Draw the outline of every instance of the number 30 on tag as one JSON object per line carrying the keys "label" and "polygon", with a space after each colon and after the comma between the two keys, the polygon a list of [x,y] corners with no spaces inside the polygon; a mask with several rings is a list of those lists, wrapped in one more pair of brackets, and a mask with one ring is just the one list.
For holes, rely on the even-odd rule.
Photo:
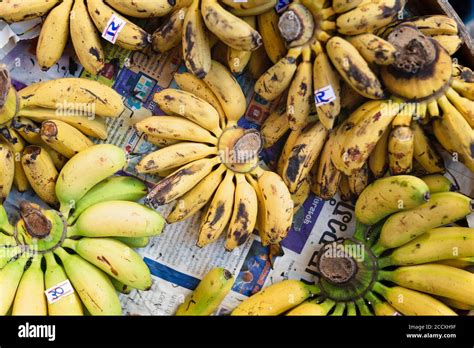
{"label": "number 30 on tag", "polygon": [[337,99],[336,98],[336,97],[333,89],[331,85],[329,85],[315,91],[314,93],[316,106],[321,106],[329,103]]}
{"label": "number 30 on tag", "polygon": [[102,34],[102,37],[113,44],[115,44],[116,41],[120,32],[124,27],[126,24],[125,20],[119,17],[114,14],[115,15],[112,15],[107,24]]}
{"label": "number 30 on tag", "polygon": [[73,294],[74,290],[69,280],[66,280],[50,288],[45,291],[45,294],[49,303],[51,304],[55,302],[68,295]]}

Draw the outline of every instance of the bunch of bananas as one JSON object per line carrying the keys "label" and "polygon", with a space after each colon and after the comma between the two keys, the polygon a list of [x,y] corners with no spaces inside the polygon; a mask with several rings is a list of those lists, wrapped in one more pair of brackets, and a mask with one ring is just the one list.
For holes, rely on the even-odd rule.
{"label": "bunch of bananas", "polygon": [[474,309],[474,297],[472,291],[474,284],[474,274],[463,268],[474,264],[474,229],[456,226],[442,227],[464,218],[474,210],[474,201],[460,193],[446,192],[431,193],[425,182],[413,176],[401,175],[377,180],[363,191],[356,203],[355,212],[358,220],[354,236],[338,243],[326,244],[319,252],[317,261],[320,278],[317,285],[310,285],[300,281],[288,280],[272,285],[243,301],[231,314],[236,315],[350,315],[457,315],[453,309]]}
{"label": "bunch of bananas", "polygon": [[128,50],[141,50],[150,45],[150,35],[144,30],[121,15],[139,18],[145,18],[165,16],[173,10],[174,0],[130,0],[126,1],[106,0],[11,0],[0,2],[0,18],[10,23],[45,16],[38,42],[36,53],[39,65],[46,70],[53,66],[61,57],[70,34],[79,61],[88,72],[95,75],[103,69],[105,61],[103,48],[100,37],[104,37],[110,42]]}
{"label": "bunch of bananas", "polygon": [[152,283],[150,272],[143,260],[132,248],[146,246],[149,237],[160,234],[165,224],[164,219],[157,212],[135,202],[147,194],[146,186],[138,179],[122,176],[111,176],[126,165],[125,151],[115,146],[106,144],[93,146],[74,156],[60,172],[55,189],[61,205],[61,212],[42,208],[35,204],[25,201],[20,203],[20,217],[14,227],[9,223],[4,209],[0,206],[0,295],[0,314],[27,315],[82,315],[86,313],[93,315],[121,315],[121,305],[115,289],[125,293],[131,289],[148,290]]}
{"label": "bunch of bananas", "polygon": [[228,69],[217,61],[212,61],[210,69],[202,81],[191,73],[176,74],[175,78],[180,89],[165,89],[154,95],[154,100],[167,116],[152,116],[135,123],[136,130],[144,133],[149,141],[163,148],[144,156],[136,167],[138,173],[155,174],[164,178],[156,184],[146,198],[147,205],[156,206],[176,202],[167,219],[170,224],[190,217],[204,207],[197,245],[201,247],[216,241],[228,225],[225,248],[230,251],[246,242],[256,226],[259,231],[262,243],[266,245],[279,243],[286,235],[291,227],[293,212],[293,203],[287,188],[281,178],[275,173],[261,169],[258,164],[262,140],[256,130],[247,130],[237,126],[237,122],[247,109],[245,97],[239,85]]}
{"label": "bunch of bananas", "polygon": [[[124,108],[122,97],[111,88],[95,81],[78,78],[64,78],[31,84],[17,93],[12,87],[7,89],[6,101],[0,122],[0,162],[2,169],[0,173],[1,199],[5,199],[8,195],[13,183],[19,192],[25,191],[31,187],[44,202],[52,206],[59,204],[54,190],[59,172],[70,158],[93,145],[88,136],[103,140],[107,138],[107,127],[104,119],[119,117]],[[2,88],[9,85],[9,78],[7,83],[2,83]],[[0,71],[7,71],[0,67]]]}

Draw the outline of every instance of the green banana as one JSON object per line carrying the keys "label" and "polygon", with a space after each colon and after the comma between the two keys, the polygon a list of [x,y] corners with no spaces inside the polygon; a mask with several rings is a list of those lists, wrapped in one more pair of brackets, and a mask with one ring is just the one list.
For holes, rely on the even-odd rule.
{"label": "green banana", "polygon": [[373,248],[374,253],[378,255],[384,250],[398,247],[406,243],[431,229],[451,223],[463,218],[469,214],[474,210],[474,201],[468,197],[459,193],[453,192],[441,192],[432,195],[429,201],[417,207],[391,215],[386,221],[382,228],[379,240]]}
{"label": "green banana", "polygon": [[416,207],[428,200],[429,196],[429,189],[425,182],[417,177],[405,175],[388,177],[377,180],[366,188],[359,197],[356,203],[355,210],[356,218],[364,224],[373,225],[385,217],[395,212]]}
{"label": "green banana", "polygon": [[123,176],[113,176],[102,181],[90,189],[84,197],[83,197],[77,202],[71,215],[68,219],[68,224],[72,224],[78,218],[81,213],[89,207],[97,203],[114,200],[137,201],[146,195],[147,191],[146,185],[140,180],[133,177]]}
{"label": "green banana", "polygon": [[8,216],[3,206],[4,205],[0,205],[0,231],[2,231],[9,235],[13,235],[14,231],[14,227],[10,224],[8,220]]}
{"label": "green banana", "polygon": [[24,272],[25,265],[29,259],[29,255],[23,254],[16,259],[8,263],[4,268],[0,270],[0,315],[6,315],[8,312],[14,300],[15,294],[18,286],[20,282],[22,276]]}
{"label": "green banana", "polygon": [[142,248],[148,245],[149,241],[149,237],[117,237],[113,238],[127,245],[132,248]]}
{"label": "green banana", "polygon": [[457,191],[459,190],[459,188],[456,184],[451,182],[448,178],[441,174],[430,174],[432,175],[427,175],[420,178],[428,185],[431,194],[436,193],[442,192]]}
{"label": "green banana", "polygon": [[206,316],[212,314],[219,306],[234,284],[234,278],[230,272],[223,268],[214,268],[206,274],[192,294],[186,298],[184,302],[179,306],[175,315],[179,316],[188,315],[199,315]]}
{"label": "green banana", "polygon": [[54,250],[54,253],[59,256],[61,260],[67,275],[90,315],[122,315],[121,304],[114,287],[106,274],[95,266],[91,264],[78,255],[69,254],[62,248],[60,247]]}

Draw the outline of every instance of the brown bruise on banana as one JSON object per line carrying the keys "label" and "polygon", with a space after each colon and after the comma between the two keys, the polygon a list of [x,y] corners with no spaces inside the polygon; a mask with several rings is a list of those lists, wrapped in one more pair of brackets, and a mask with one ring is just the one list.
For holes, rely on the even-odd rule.
{"label": "brown bruise on banana", "polygon": [[193,57],[199,57],[199,54],[195,54],[193,51],[198,49],[194,41],[195,36],[193,32],[193,23],[189,22],[184,29],[185,31],[184,39],[186,42],[186,49],[184,53],[184,57],[187,64],[192,73],[199,78],[202,79],[207,75],[207,72],[202,69],[199,64],[194,61]]}
{"label": "brown bruise on banana", "polygon": [[97,256],[97,260],[98,260],[103,263],[107,265],[107,266],[110,270],[110,272],[116,276],[120,275],[119,274],[117,271],[110,263],[106,258],[106,257],[102,255],[103,256]]}

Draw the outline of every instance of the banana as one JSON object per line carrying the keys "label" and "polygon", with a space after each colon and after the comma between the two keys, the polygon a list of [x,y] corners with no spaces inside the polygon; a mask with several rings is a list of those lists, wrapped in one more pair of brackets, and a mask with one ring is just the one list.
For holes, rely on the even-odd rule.
{"label": "banana", "polygon": [[299,136],[301,132],[301,130],[296,130],[298,131],[290,131],[290,132],[283,147],[282,151],[278,160],[277,167],[277,173],[281,176],[283,176],[284,170],[284,168],[288,162],[289,157],[293,149],[295,143]]}
{"label": "banana", "polygon": [[275,9],[273,8],[257,16],[258,28],[261,35],[264,48],[267,54],[270,59],[274,64],[278,62],[286,53],[287,49],[286,48],[285,42],[279,30],[278,25],[279,17]]}
{"label": "banana", "polygon": [[[313,16],[309,10],[302,4],[294,2],[289,4],[285,11],[281,14],[278,23],[278,27],[281,34],[286,41],[287,47],[297,47],[308,43],[313,36],[315,25]],[[323,20],[320,24],[321,29],[325,30],[324,24],[326,24]]]}
{"label": "banana", "polygon": [[470,82],[462,80],[458,80],[456,78],[452,80],[452,88],[462,95],[462,96],[471,100],[474,100],[474,81],[470,81]]}
{"label": "banana", "polygon": [[222,131],[219,125],[219,114],[215,108],[204,100],[190,93],[181,90],[168,88],[159,92],[154,95],[153,99],[165,113],[172,115],[179,115],[194,122],[200,126],[212,132],[214,135],[219,136]]}
{"label": "banana", "polygon": [[443,227],[430,230],[408,243],[396,249],[389,255],[378,260],[380,268],[384,268],[393,265],[412,265],[451,259],[457,258],[474,257],[473,229],[464,227]]}
{"label": "banana", "polygon": [[[474,201],[468,197],[456,192],[441,192],[432,194],[429,201],[412,209],[396,213],[390,216],[383,225],[379,240],[374,248],[378,250],[398,247],[412,240],[418,236],[433,228],[451,223],[463,218],[469,214],[474,210]],[[403,223],[410,220],[409,224]]]}
{"label": "banana", "polygon": [[380,279],[389,281],[406,288],[453,299],[470,305],[474,305],[474,293],[471,291],[474,286],[474,274],[467,271],[445,265],[433,264],[426,264],[422,265],[400,267],[392,271],[380,271],[379,275]]}
{"label": "banana", "polygon": [[189,141],[207,143],[215,145],[217,144],[217,139],[210,132],[193,122],[182,117],[174,116],[152,116],[144,119],[135,124],[135,128],[139,131],[149,135],[161,137],[167,139]]}
{"label": "banana", "polygon": [[0,140],[0,195],[0,202],[2,202],[7,198],[9,194],[14,181],[15,161],[16,160],[11,148],[6,141]]}
{"label": "banana", "polygon": [[7,314],[14,300],[17,289],[23,274],[25,266],[30,257],[24,254],[17,257],[6,264],[0,271],[0,281],[2,285],[0,288],[0,315],[4,316]]}
{"label": "banana", "polygon": [[380,0],[378,1],[369,1],[361,4],[349,11],[337,17],[336,26],[339,33],[346,35],[356,35],[371,32],[377,29],[384,27],[392,22],[397,16],[399,12],[403,10],[406,0]]}
{"label": "banana", "polygon": [[323,303],[318,303],[314,300],[311,299],[304,302],[289,311],[286,315],[289,316],[323,316],[327,315],[334,306],[335,302],[327,298]]}
{"label": "banana", "polygon": [[268,171],[261,171],[257,170],[255,174],[257,177],[254,181],[250,180],[251,176],[248,176],[250,182],[256,191],[259,204],[259,223],[258,227],[262,245],[276,244],[285,238],[292,225],[294,205],[289,192],[284,182],[278,174]]}
{"label": "banana", "polygon": [[158,136],[147,134],[143,134],[143,139],[155,145],[160,148],[175,144],[179,142],[179,140],[176,140],[164,138]]}
{"label": "banana", "polygon": [[116,10],[125,15],[138,18],[143,18],[160,17],[164,16],[170,12],[175,4],[175,0],[159,0],[155,1],[143,0],[126,1],[118,0],[105,0],[105,2]]}
{"label": "banana", "polygon": [[457,314],[441,302],[428,295],[401,287],[397,286],[391,287],[390,288],[385,286],[380,283],[375,283],[374,290],[385,298],[391,306],[392,306],[397,310],[404,315],[455,315]]}
{"label": "banana", "polygon": [[225,127],[226,119],[225,113],[217,97],[212,90],[208,87],[204,81],[198,78],[194,75],[188,72],[184,72],[182,73],[176,73],[174,76],[177,85],[180,89],[193,94],[198,97],[204,100],[208,103],[212,105],[217,111],[219,115],[220,121],[220,125],[222,129]]}
{"label": "banana", "polygon": [[433,174],[431,175],[427,175],[420,178],[428,185],[431,194],[432,193],[447,192],[451,191],[455,191],[459,190],[459,187],[455,184],[451,182],[448,178],[440,174]]}
{"label": "banana", "polygon": [[339,114],[341,109],[341,103],[344,99],[341,99],[341,85],[338,73],[336,71],[332,65],[327,54],[322,50],[315,58],[313,66],[313,86],[316,94],[326,91],[326,89],[330,87],[334,93],[335,99],[331,101],[325,100],[327,101],[322,100],[322,104],[317,105],[317,112],[320,122],[329,130],[333,128],[336,118]]}
{"label": "banana", "polygon": [[289,50],[286,56],[282,58],[262,75],[255,83],[254,89],[260,96],[269,101],[276,99],[290,84],[297,69],[297,59],[301,53],[301,48],[294,48]]}
{"label": "banana", "polygon": [[141,257],[132,249],[125,244],[117,240],[110,238],[82,238],[77,241],[70,239],[65,239],[62,246],[72,249],[83,258],[103,271],[110,276],[115,278],[124,284],[140,290],[148,290],[152,284],[151,274],[147,266]]}
{"label": "banana", "polygon": [[29,19],[37,18],[42,16],[45,14],[60,2],[60,0],[8,0],[0,2],[0,18],[10,23],[23,21]]}
{"label": "banana", "polygon": [[456,35],[458,32],[458,28],[457,23],[454,19],[449,17],[445,15],[430,15],[424,16],[411,18],[407,19],[406,22],[417,27],[423,34],[431,36],[442,35]]}
{"label": "banana", "polygon": [[[349,302],[346,304],[347,310],[347,316],[355,316],[357,315],[357,311],[356,304],[353,302]],[[364,315],[362,312],[361,315]]]}
{"label": "banana", "polygon": [[474,128],[474,101],[463,97],[458,94],[454,89],[450,87],[446,92],[446,96],[448,99],[465,119],[469,124],[471,128]]}
{"label": "banana", "polygon": [[387,216],[398,211],[418,207],[429,199],[429,189],[425,182],[417,177],[405,175],[390,177],[379,179],[372,183],[362,192],[357,201],[355,208],[356,217],[362,224],[373,225]]}
{"label": "banana", "polygon": [[145,173],[154,174],[175,168],[181,167],[181,166],[193,161],[199,160],[210,155],[217,155],[217,147],[199,143],[187,142],[180,143],[168,146],[151,153],[142,158],[140,162],[135,167],[138,173]]}
{"label": "banana", "polygon": [[368,292],[365,296],[365,297],[368,301],[372,307],[373,310],[376,316],[397,316],[401,314],[396,310],[389,304],[388,303],[381,300],[372,292]]}
{"label": "banana", "polygon": [[189,191],[211,172],[212,168],[221,160],[216,156],[211,158],[204,158],[189,163],[181,167],[157,183],[149,193],[146,198],[145,202],[151,206],[167,204],[176,199],[179,198]]}
{"label": "banana", "polygon": [[333,311],[330,315],[331,316],[343,316],[346,307],[346,303],[342,302],[338,302],[340,303],[337,303]]}
{"label": "banana", "polygon": [[256,224],[258,209],[258,200],[254,189],[251,184],[249,184],[243,174],[236,174],[236,182],[233,208],[233,212],[229,222],[229,226],[225,246],[226,251],[231,251],[245,243],[252,233]]}
{"label": "banana", "polygon": [[295,193],[291,195],[292,200],[294,205],[293,214],[295,215],[296,213],[302,206],[308,198],[310,194],[311,190],[311,181],[309,177],[302,183],[302,184]]}
{"label": "banana", "polygon": [[[261,5],[250,8],[243,8],[242,6],[246,6],[245,3],[240,3],[240,4],[236,2],[234,3],[242,7],[240,8],[230,8],[230,12],[239,17],[252,16],[260,15],[261,14],[265,13],[275,7],[277,3],[277,0],[269,0],[265,3],[261,4]],[[228,3],[231,0],[227,0]]]}
{"label": "banana", "polygon": [[104,52],[98,33],[92,20],[89,15],[87,8],[84,2],[86,0],[75,0],[69,17],[70,25],[70,36],[77,56],[79,61],[86,71],[94,75],[98,74],[104,68],[105,62],[105,57]]}
{"label": "banana", "polygon": [[452,308],[454,308],[464,310],[469,310],[469,311],[474,309],[474,306],[471,306],[466,304],[462,302],[457,301],[452,299],[441,297],[438,296],[437,298],[442,302]]}
{"label": "banana", "polygon": [[[5,233],[10,236],[14,234],[14,227],[10,224],[8,220],[8,216],[5,209],[2,204],[1,206],[0,204],[0,231]],[[0,233],[0,240],[4,235]],[[3,244],[1,243],[0,243],[1,246]]]}
{"label": "banana", "polygon": [[43,271],[42,271],[41,266],[42,256],[37,255],[32,259],[31,263],[22,276],[16,292],[15,299],[13,303],[12,315],[22,315],[43,316],[47,315],[47,306],[46,299],[44,295],[45,288]]}
{"label": "banana", "polygon": [[153,51],[154,50],[159,53],[163,53],[168,51],[177,46],[181,43],[183,32],[184,22],[187,10],[187,8],[182,8],[178,10],[175,10],[165,22],[160,25],[152,35],[151,39]]}
{"label": "banana", "polygon": [[258,7],[272,1],[264,0],[249,0],[245,2],[237,2],[233,0],[222,0],[221,2],[229,7],[233,9],[252,9]]}
{"label": "banana", "polygon": [[223,173],[226,169],[225,165],[221,165],[216,169],[214,170],[203,179],[193,188],[177,200],[172,210],[169,214],[166,219],[168,223],[172,223],[183,220],[199,211],[210,199],[221,182]]}
{"label": "banana", "polygon": [[233,181],[234,175],[232,171],[227,170],[224,178],[220,184],[206,210],[203,212],[202,219],[199,230],[199,235],[197,243],[197,247],[203,247],[215,241],[221,235],[231,218],[232,209],[234,202],[235,185]]}
{"label": "banana", "polygon": [[73,0],[63,0],[60,4],[53,9],[47,16],[42,25],[41,30],[36,49],[36,55],[38,63],[43,70],[47,70],[55,64],[61,57],[65,48],[69,34],[69,14],[73,4]]}
{"label": "banana", "polygon": [[358,93],[370,99],[381,99],[384,97],[384,93],[381,83],[376,75],[370,68],[368,64],[362,56],[352,44],[346,40],[340,37],[332,37],[327,43],[326,47],[329,57],[337,70],[347,83]]}
{"label": "banana", "polygon": [[93,142],[78,130],[75,128],[64,122],[56,120],[57,121],[44,121],[41,126],[40,134],[43,141],[52,148],[67,158],[70,158],[79,152],[93,145]]}
{"label": "banana", "polygon": [[161,215],[155,211],[139,203],[127,201],[118,201],[116,200],[97,203],[88,208],[80,215],[75,224],[68,228],[68,237],[78,236],[89,237],[148,237],[160,234],[164,228],[165,222]]}
{"label": "banana", "polygon": [[272,63],[266,52],[264,47],[262,46],[255,51],[253,51],[250,59],[248,65],[248,71],[251,77],[256,80],[262,75],[269,69]]}
{"label": "banana", "polygon": [[336,169],[331,160],[331,153],[334,140],[334,133],[331,133],[322,150],[319,156],[319,162],[317,163],[317,167],[315,175],[314,180],[313,192],[319,197],[325,200],[328,200],[333,198],[337,192],[340,180],[341,180],[341,172]]}
{"label": "banana", "polygon": [[264,122],[261,128],[260,133],[262,137],[264,143],[264,147],[268,148],[275,144],[290,129],[288,119],[286,112],[286,104],[280,104],[273,110]]}
{"label": "banana", "polygon": [[252,51],[257,49],[262,43],[262,39],[259,33],[243,20],[235,16],[231,13],[227,11],[215,0],[202,0],[201,9],[202,17],[208,29],[212,32],[222,41],[227,45],[235,49],[245,51]]}
{"label": "banana", "polygon": [[45,202],[53,206],[57,205],[58,201],[55,191],[55,187],[58,177],[58,173],[50,156],[45,150],[38,146],[29,145],[24,149],[21,160],[22,166],[26,176],[32,188],[39,197]]}
{"label": "banana", "polygon": [[[62,298],[52,303],[48,303],[48,315],[52,316],[73,315],[83,315],[82,304],[76,292],[73,293],[62,297]],[[68,279],[62,266],[59,265],[56,260],[53,253],[45,253],[44,257],[46,261],[46,269],[44,275],[45,288],[50,289],[55,287]]]}
{"label": "banana", "polygon": [[352,36],[347,37],[347,41],[355,47],[368,63],[380,65],[389,65],[395,62],[395,56],[397,52],[396,48],[389,42],[373,34],[363,34]]}
{"label": "banana", "polygon": [[353,198],[349,188],[348,178],[346,175],[342,174],[341,173],[341,178],[339,184],[339,192],[342,200],[345,201],[352,202],[353,200]]}
{"label": "banana", "polygon": [[283,179],[292,194],[295,192],[308,175],[322,149],[327,137],[328,132],[324,126],[319,122],[308,124],[301,132],[294,144],[292,149],[288,157],[288,161],[284,164],[283,171]]}
{"label": "banana", "polygon": [[214,268],[205,275],[191,295],[188,296],[185,300],[178,308],[175,314],[176,316],[193,315],[207,316],[212,314],[219,306],[225,297],[230,291],[234,282],[234,278],[230,272],[223,268]]}
{"label": "banana", "polygon": [[56,110],[84,112],[99,116],[110,117],[118,117],[124,109],[124,105],[121,96],[111,88],[96,81],[80,78],[61,78],[58,79],[35,83],[28,86],[18,92],[20,100],[20,108],[31,107],[42,107]]}
{"label": "banana", "polygon": [[[145,247],[149,244],[150,238],[148,237],[135,237],[137,238],[131,237],[117,237],[113,238],[125,244],[131,248],[141,248]],[[112,279],[116,280],[115,278]]]}
{"label": "banana", "polygon": [[120,30],[116,35],[116,39],[115,44],[123,48],[134,51],[135,50],[141,50],[148,46],[150,41],[151,41],[148,33],[144,30],[116,12],[101,0],[86,0],[87,5],[90,16],[95,24],[100,33],[104,33],[104,31],[108,29],[109,21],[113,16],[125,22]]}
{"label": "banana", "polygon": [[211,48],[208,39],[207,31],[202,17],[200,11],[200,4],[201,0],[194,0],[187,11],[184,19],[182,40],[183,46],[183,55],[187,69],[199,78],[204,78],[209,72],[211,68]]}
{"label": "banana", "polygon": [[44,144],[39,133],[39,128],[34,122],[27,118],[23,117],[17,117],[12,120],[11,125],[12,128],[17,131],[26,142],[32,145],[40,145]]}
{"label": "banana", "polygon": [[68,223],[72,224],[86,209],[95,204],[102,202],[114,200],[137,201],[147,194],[147,188],[142,181],[133,177],[123,176],[113,176],[100,182],[94,186],[75,204],[73,212],[68,219]]}
{"label": "banana", "polygon": [[471,171],[474,171],[474,132],[467,121],[463,117],[459,111],[449,102],[446,96],[444,96],[437,100],[443,112],[441,119],[437,120],[434,120],[433,125],[435,135],[444,147],[444,142],[438,136],[436,129],[436,124],[439,124],[440,126],[445,128],[453,148],[447,150],[453,150],[458,153],[459,160],[465,164]]}
{"label": "banana", "polygon": [[414,139],[413,156],[416,161],[429,173],[440,173],[444,172],[444,164],[442,158],[433,146],[431,142],[425,134],[422,128],[418,123],[414,122],[412,127],[414,134]]}
{"label": "banana", "polygon": [[68,161],[68,158],[67,158],[45,144],[41,144],[40,147],[49,154],[54,165],[58,171],[60,171]]}
{"label": "banana", "polygon": [[[227,49],[227,64],[233,74],[241,74],[249,62],[252,54],[252,51],[238,50],[228,46]],[[249,16],[241,18],[253,28],[255,29],[257,24],[256,23],[256,16]]]}
{"label": "banana", "polygon": [[13,86],[10,86],[9,73],[0,66],[0,83],[1,87],[0,94],[0,125],[5,124],[17,115],[19,106],[19,101],[16,90]]}
{"label": "banana", "polygon": [[391,129],[387,128],[384,132],[382,136],[375,146],[369,157],[368,164],[369,162],[369,167],[372,173],[376,179],[380,178],[384,176],[388,168],[389,157],[388,150],[388,142],[389,136]]}
{"label": "banana", "polygon": [[67,220],[70,210],[92,187],[106,178],[112,175],[124,167],[126,163],[126,156],[124,151],[120,148],[116,146],[108,144],[100,144],[88,148],[82,151],[69,160],[62,169],[56,183],[56,195],[60,203],[60,209]]}
{"label": "banana", "polygon": [[312,63],[310,62],[311,54],[310,47],[303,49],[303,61],[299,64],[294,77],[290,85],[287,100],[287,115],[289,122],[290,128],[294,130],[301,128],[307,124],[312,103],[313,94],[312,81],[313,83],[312,72]]}
{"label": "banana", "polygon": [[462,45],[463,43],[462,39],[457,35],[436,35],[431,38],[435,40],[448,52],[448,54],[452,56],[453,55],[457,52]]}
{"label": "banana", "polygon": [[229,71],[221,64],[213,60],[211,63],[211,68],[208,74],[203,79],[206,84],[214,93],[218,99],[226,115],[228,121],[233,122],[237,122],[245,113],[247,105],[246,99],[239,84]]}
{"label": "banana", "polygon": [[77,255],[68,254],[64,249],[59,247],[53,252],[60,257],[64,268],[67,275],[82,301],[88,312],[92,315],[121,315],[122,313],[120,302],[114,287],[106,274],[95,266],[86,261]]}
{"label": "banana", "polygon": [[[76,128],[87,136],[91,136],[103,140],[107,139],[107,126],[103,117],[92,117],[79,114],[71,115],[67,110],[63,111],[39,107],[29,107],[19,110],[18,116],[25,116],[18,119],[23,119],[27,118],[39,122],[50,120],[57,120],[62,121]],[[39,145],[44,142],[36,143],[38,142],[31,142],[30,139],[24,137],[30,144]],[[39,135],[29,134],[30,138],[32,136],[40,139]]]}
{"label": "banana", "polygon": [[363,1],[364,0],[333,0],[332,2],[332,6],[333,10],[337,13],[344,13],[349,11],[355,8],[360,5]]}
{"label": "banana", "polygon": [[14,175],[13,184],[19,192],[23,192],[27,190],[30,186],[27,178],[23,169],[21,162],[21,155],[25,146],[25,143],[21,136],[13,129],[11,127],[7,127],[0,130],[1,136],[10,144],[11,148],[14,158]]}
{"label": "banana", "polygon": [[390,133],[388,141],[388,148],[389,166],[391,175],[409,174],[412,170],[412,166],[414,153],[414,132],[410,127],[400,126],[392,130]]}
{"label": "banana", "polygon": [[369,183],[369,171],[368,166],[366,163],[362,168],[354,172],[349,176],[347,177],[348,179],[349,190],[352,196],[356,198],[359,197],[359,196],[368,185]]}
{"label": "banana", "polygon": [[376,144],[380,139],[385,131],[397,114],[399,110],[399,104],[385,101],[377,101],[373,103],[376,106],[364,113],[365,104],[355,111],[355,118],[360,111],[361,117],[347,132],[342,140],[343,142],[342,148],[336,153],[333,152],[332,159],[335,166],[349,176],[355,170],[359,169],[368,159]]}
{"label": "banana", "polygon": [[248,316],[271,315],[279,315],[300,304],[312,296],[319,294],[319,290],[316,285],[309,285],[301,281],[295,280],[285,280],[269,286],[246,299],[234,309],[231,315],[236,316]]}

